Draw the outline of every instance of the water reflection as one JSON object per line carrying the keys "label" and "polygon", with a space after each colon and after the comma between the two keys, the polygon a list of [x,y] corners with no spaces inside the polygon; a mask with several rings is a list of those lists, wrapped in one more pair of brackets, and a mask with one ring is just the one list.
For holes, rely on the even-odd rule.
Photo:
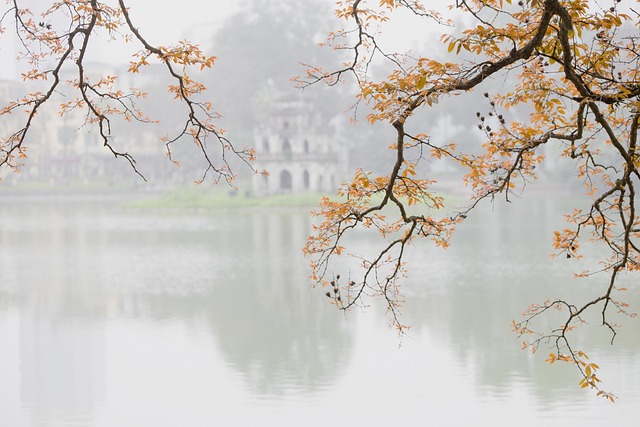
{"label": "water reflection", "polygon": [[70,203],[44,205],[34,203],[4,208],[1,258],[4,277],[1,298],[6,308],[17,304],[20,314],[20,349],[22,402],[34,419],[78,419],[79,414],[91,414],[96,404],[105,398],[105,321],[127,318],[147,322],[180,322],[195,328],[206,328],[229,365],[240,371],[253,394],[308,393],[332,382],[336,378],[335,353],[345,362],[349,357],[349,337],[339,316],[306,286],[307,274],[300,250],[309,227],[307,215],[297,212],[247,212],[228,214],[131,214],[106,206],[92,206]]}
{"label": "water reflection", "polygon": [[336,378],[335,360],[338,353],[345,362],[349,357],[349,339],[340,320],[321,298],[310,299],[304,262],[299,252],[309,227],[306,215],[283,213],[254,213],[242,228],[247,237],[230,232],[229,239],[240,239],[244,242],[251,241],[249,252],[245,244],[232,249],[236,261],[232,270],[237,274],[232,278],[232,272],[216,286],[215,294],[211,298],[207,319],[220,347],[239,370],[248,373],[252,385],[258,393],[280,393],[292,386],[308,392]]}
{"label": "water reflection", "polygon": [[[2,242],[3,300],[12,301],[19,308],[20,398],[33,423],[45,423],[49,420],[90,423],[96,405],[105,395],[104,378],[105,360],[104,329],[100,318],[104,311],[102,303],[95,298],[93,284],[87,266],[92,262],[86,234],[60,226],[64,222],[83,222],[83,211],[67,211],[68,216],[57,210],[34,206],[25,212],[5,209],[1,221],[3,225]],[[29,223],[38,225],[36,232],[24,231]],[[20,218],[24,212],[25,223],[20,223]],[[51,224],[46,228],[39,228],[45,224]]]}
{"label": "water reflection", "polygon": [[[355,312],[345,320],[317,291],[308,290],[306,264],[299,252],[310,226],[306,211],[152,212],[127,211],[116,204],[65,201],[0,203],[0,332],[16,350],[0,352],[0,395],[10,410],[0,412],[0,424],[19,427],[37,425],[149,425],[200,425],[219,419],[219,411],[251,407],[249,423],[265,425],[295,425],[310,410],[317,414],[307,425],[320,425],[335,419],[335,411],[342,410],[341,422],[381,425],[390,422],[422,426],[424,405],[428,400],[430,414],[444,426],[473,420],[472,411],[457,411],[452,397],[492,419],[495,425],[513,425],[516,415],[526,414],[532,421],[552,417],[566,424],[594,425],[599,416],[610,411],[574,386],[576,374],[570,369],[550,369],[538,358],[521,353],[509,327],[511,319],[530,303],[552,296],[583,295],[585,290],[597,291],[597,284],[572,281],[573,262],[550,261],[547,249],[563,208],[553,201],[541,199],[532,204],[499,205],[476,213],[457,235],[455,244],[445,252],[426,245],[412,251],[411,283],[406,286],[405,320],[414,326],[411,338],[399,349],[394,333],[384,328],[385,313]],[[618,421],[637,416],[640,391],[638,321],[627,322],[613,349],[600,331],[579,337],[594,349],[590,355],[610,370],[602,373],[628,402],[616,406]],[[372,236],[360,235],[356,245],[370,246]],[[139,414],[154,413],[153,422]],[[629,295],[637,308],[637,296]]]}
{"label": "water reflection", "polygon": [[[510,324],[529,304],[541,302],[548,298],[563,298],[574,302],[594,299],[608,282],[607,276],[597,276],[587,280],[573,278],[573,271],[579,271],[597,257],[586,248],[587,258],[581,262],[550,258],[553,231],[563,226],[561,213],[570,211],[579,200],[562,201],[535,197],[532,201],[508,204],[498,202],[478,210],[459,230],[450,249],[444,251],[428,246],[422,247],[413,255],[412,281],[405,311],[407,322],[435,333],[452,348],[461,363],[474,363],[478,391],[483,394],[508,395],[523,383],[534,393],[536,402],[542,408],[567,405],[566,396],[572,396],[570,406],[577,400],[587,402],[593,397],[586,393],[576,393],[577,374],[572,366],[565,365],[551,367],[541,362],[551,350],[541,347],[539,354],[532,358],[518,350],[517,337],[510,332]],[[575,343],[603,365],[639,366],[640,326],[637,320],[622,316],[611,315],[622,327],[613,347],[610,343],[611,335],[599,325],[597,313],[591,320],[596,327],[587,326],[575,334]],[[637,291],[624,296],[638,311],[640,297],[632,277],[620,279],[630,288]],[[547,326],[560,319],[551,313],[539,323]],[[610,387],[617,387],[615,369],[608,378]],[[640,382],[636,376],[636,383],[627,393],[637,393],[640,389]]]}

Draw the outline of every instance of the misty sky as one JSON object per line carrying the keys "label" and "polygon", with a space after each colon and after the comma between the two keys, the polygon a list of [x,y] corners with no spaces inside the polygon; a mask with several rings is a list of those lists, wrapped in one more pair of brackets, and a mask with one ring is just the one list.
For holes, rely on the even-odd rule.
{"label": "misty sky", "polygon": [[[130,0],[125,3],[129,6],[132,19],[136,24],[145,38],[151,43],[157,45],[165,45],[186,38],[192,42],[207,47],[211,36],[224,20],[236,11],[241,3],[228,1],[214,0],[183,0],[175,3],[181,7],[170,7],[165,3],[161,5],[157,0]],[[0,37],[0,79],[11,80],[16,80],[18,76],[15,62],[16,50],[16,38],[8,27],[7,32]],[[107,42],[103,39],[93,39],[94,47],[91,52],[105,62],[127,62],[128,57],[122,54],[123,50],[121,43]],[[35,0],[27,0],[19,3],[27,8],[29,4],[34,4]],[[5,27],[12,24],[7,22]]]}
{"label": "misty sky", "polygon": [[[191,42],[202,46],[206,54],[216,55],[215,48],[210,46],[211,37],[227,18],[240,9],[242,2],[222,0],[183,0],[173,3],[180,5],[171,7],[154,0],[129,0],[125,3],[129,6],[132,19],[142,34],[153,45],[169,45],[186,38]],[[425,42],[429,45],[436,40],[443,28],[428,21],[423,21],[409,30],[407,24],[412,21],[405,10],[395,14],[384,34],[385,43],[389,50],[400,50],[424,47]],[[139,50],[139,45],[127,52],[127,46],[120,42],[108,42],[105,37],[98,36],[92,39],[89,60],[94,61],[126,64],[130,58],[130,53]],[[16,36],[8,29],[0,38],[0,80],[17,80],[19,76],[20,66],[16,67],[15,59],[17,52]],[[40,4],[41,0],[22,0],[20,4],[26,6]],[[110,4],[116,4],[115,0],[106,0]],[[333,6],[334,0],[325,0]],[[7,20],[5,27],[12,24]]]}

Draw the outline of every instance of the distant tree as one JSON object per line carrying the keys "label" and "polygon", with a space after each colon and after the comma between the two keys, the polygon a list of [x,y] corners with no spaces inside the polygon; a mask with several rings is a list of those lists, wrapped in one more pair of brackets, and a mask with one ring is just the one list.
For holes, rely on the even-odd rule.
{"label": "distant tree", "polygon": [[[225,21],[213,36],[212,47],[219,59],[213,71],[207,74],[206,83],[218,101],[218,107],[223,112],[225,126],[235,135],[242,132],[250,132],[273,96],[294,92],[300,94],[291,83],[291,79],[302,71],[301,63],[320,63],[336,67],[339,63],[331,51],[320,47],[319,43],[331,29],[331,7],[327,2],[315,0],[305,1],[304,7],[300,7],[300,2],[295,0],[270,1],[266,0],[251,0],[243,4],[238,12]],[[328,119],[342,112],[332,107],[336,102],[326,102],[330,97],[337,98],[339,94],[334,91],[314,90],[312,94],[303,94],[313,97],[315,107]]]}
{"label": "distant tree", "polygon": [[[610,319],[615,312],[627,314],[627,304],[618,298],[626,290],[617,284],[621,273],[640,271],[640,223],[636,202],[636,187],[640,182],[640,156],[637,149],[640,114],[640,45],[638,12],[617,0],[607,7],[585,0],[463,0],[439,3],[403,0],[351,0],[338,2],[337,13],[350,27],[332,34],[329,41],[338,49],[351,51],[351,61],[337,70],[311,68],[299,82],[302,87],[319,82],[335,85],[349,75],[354,77],[360,89],[357,99],[370,105],[369,123],[387,123],[396,135],[388,144],[396,155],[386,174],[379,176],[361,169],[340,189],[341,200],[325,198],[317,214],[323,219],[309,238],[305,251],[312,258],[313,280],[331,289],[326,293],[343,311],[366,303],[366,296],[383,299],[398,330],[405,331],[398,315],[402,294],[398,285],[405,274],[405,254],[416,238],[427,238],[446,249],[454,230],[482,200],[502,195],[508,199],[536,177],[536,168],[545,161],[540,152],[544,146],[557,145],[562,156],[574,161],[577,178],[583,182],[592,201],[591,207],[567,214],[568,227],[555,233],[556,256],[580,258],[580,243],[586,238],[601,243],[610,253],[597,268],[578,274],[585,277],[600,272],[608,274],[600,293],[580,304],[556,299],[528,307],[522,320],[513,322],[514,331],[524,339],[523,346],[535,350],[543,343],[550,343],[554,350],[546,361],[570,361],[580,370],[582,388],[595,388],[598,394],[614,401],[614,395],[599,388],[598,365],[589,361],[583,350],[574,348],[570,332],[584,323],[586,313],[599,310],[601,323],[615,336],[618,328]],[[485,142],[479,147],[468,142],[435,144],[418,113],[426,109],[432,116],[440,107],[439,100],[454,96],[474,101],[476,92],[484,93],[485,107],[475,111],[459,111],[458,117],[472,117]],[[399,10],[442,25],[442,51],[429,44],[428,55],[385,51],[379,35]],[[453,214],[444,209],[444,199],[433,191],[434,179],[417,174],[417,163],[424,157],[456,163],[467,171],[463,182],[474,191],[467,207]],[[369,254],[352,253],[345,242],[353,231],[360,228],[378,230],[383,245]],[[333,274],[333,259],[347,253],[361,262],[362,274],[346,279]],[[554,308],[565,314],[562,322],[547,329],[536,329],[534,321]],[[376,81],[369,71],[380,60],[392,69],[386,77]],[[528,114],[527,120],[513,120],[508,111],[516,107]],[[487,90],[487,81],[503,81],[503,88]]]}

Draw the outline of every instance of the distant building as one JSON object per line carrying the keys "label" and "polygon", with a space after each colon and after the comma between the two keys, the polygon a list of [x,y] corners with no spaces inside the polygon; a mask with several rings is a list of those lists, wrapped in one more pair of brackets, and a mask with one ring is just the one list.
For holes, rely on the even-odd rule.
{"label": "distant building", "polygon": [[279,96],[270,102],[271,109],[263,114],[254,130],[254,146],[256,150],[257,159],[255,166],[258,171],[267,170],[270,176],[256,175],[253,180],[253,193],[258,196],[265,196],[284,193],[317,192],[334,192],[338,187],[343,169],[346,165],[346,149],[342,147],[332,126],[322,120],[321,116],[310,103],[297,96]]}
{"label": "distant building", "polygon": [[[298,192],[334,192],[345,175],[347,152],[345,144],[341,142],[333,125],[324,120],[311,103],[296,94],[284,96],[271,94],[265,97],[265,107],[260,109],[261,116],[253,131],[257,160],[254,166],[258,170],[268,170],[269,176],[257,175],[252,178],[252,193],[258,196]],[[60,116],[55,100],[41,108],[37,118],[31,126],[24,147],[28,149],[26,164],[19,175],[6,168],[0,170],[0,179],[13,183],[28,181],[68,182],[73,180],[96,181],[138,180],[127,160],[116,158],[104,144],[95,123],[86,123],[87,110],[75,110]],[[115,150],[130,153],[137,162],[137,167],[146,178],[157,183],[181,183],[193,173],[193,167],[178,168],[166,159],[166,146],[160,140],[154,127],[134,122],[123,124],[114,117],[115,137],[109,140]],[[0,81],[0,107],[30,91],[28,84]],[[0,137],[12,134],[22,128],[26,120],[26,113],[22,110],[10,115],[4,115],[0,124]],[[117,74],[120,70],[112,70],[111,74]],[[92,64],[92,69],[100,67]]]}
{"label": "distant building", "polygon": [[[33,180],[60,182],[70,180],[111,180],[121,177],[127,177],[133,180],[139,179],[132,171],[130,164],[125,159],[116,159],[109,149],[105,146],[96,124],[87,123],[87,110],[77,109],[60,116],[58,108],[59,99],[53,99],[39,109],[38,115],[29,128],[27,137],[23,145],[28,155],[20,174],[15,174],[8,168],[0,168],[0,179],[7,180],[11,183]],[[170,179],[175,168],[166,159],[165,144],[161,142],[152,126],[147,126],[134,122],[123,125],[120,119],[113,117],[113,125],[118,126],[117,137],[109,141],[116,150],[130,152],[138,164],[139,170],[148,178]],[[4,107],[10,102],[21,98],[30,91],[40,90],[42,88],[29,83],[0,80],[0,107]],[[23,128],[27,120],[27,112],[23,109],[17,109],[11,114],[2,115],[0,123],[0,138],[5,138]],[[111,75],[127,74],[116,68],[110,69],[105,64],[86,64],[86,70],[99,75],[109,70]],[[75,76],[71,74],[62,77],[66,80],[72,80]],[[70,95],[62,99],[74,99]]]}

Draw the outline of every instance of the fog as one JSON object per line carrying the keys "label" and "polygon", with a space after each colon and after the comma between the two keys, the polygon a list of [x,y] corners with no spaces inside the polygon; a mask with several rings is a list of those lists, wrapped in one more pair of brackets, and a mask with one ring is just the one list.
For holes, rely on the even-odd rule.
{"label": "fog", "polygon": [[[0,171],[0,427],[232,426],[456,426],[472,424],[498,426],[601,426],[604,421],[622,426],[640,417],[640,333],[637,321],[613,315],[623,325],[613,347],[602,328],[584,327],[574,338],[602,368],[600,375],[620,399],[614,406],[579,388],[575,368],[546,364],[547,348],[534,355],[523,352],[510,324],[529,305],[552,297],[585,301],[598,295],[607,276],[576,280],[573,273],[595,263],[602,252],[587,245],[584,260],[551,259],[553,231],[564,227],[563,215],[586,203],[571,164],[557,156],[558,147],[544,148],[550,160],[538,169],[540,178],[510,203],[500,200],[480,205],[456,233],[447,251],[423,241],[408,248],[408,275],[403,286],[402,322],[412,327],[403,338],[389,327],[390,317],[381,301],[370,299],[366,308],[340,313],[310,281],[308,263],[301,250],[317,219],[310,214],[324,195],[332,195],[360,167],[386,176],[392,165],[395,133],[388,124],[366,124],[367,105],[353,109],[354,81],[335,87],[295,88],[290,78],[303,72],[301,62],[337,68],[345,56],[317,44],[336,26],[332,1],[253,1],[243,2],[188,0],[168,3],[149,0],[129,0],[130,15],[147,41],[160,46],[186,38],[218,58],[212,69],[194,73],[208,88],[207,96],[221,116],[216,123],[235,146],[256,148],[255,170],[269,170],[269,177],[256,174],[238,158],[229,160],[237,179],[232,186],[210,180],[195,186],[208,166],[192,141],[182,140],[171,147],[179,166],[168,160],[163,135],[174,135],[183,126],[185,110],[166,89],[172,81],[161,65],[150,65],[136,75],[127,74],[129,55],[138,48],[96,38],[85,64],[88,77],[115,74],[122,88],[137,86],[149,94],[139,105],[158,124],[112,122],[113,145],[132,154],[142,179],[125,160],[113,157],[80,111],[60,117],[57,107],[70,94],[61,89],[29,131],[27,162],[18,173]],[[482,94],[441,100],[436,113],[419,113],[415,120],[430,131],[434,145],[455,141],[479,151],[482,140],[473,120],[487,104]],[[464,204],[470,190],[461,183],[462,170],[453,162],[421,159],[418,168],[420,176],[440,179],[435,189],[446,198],[448,212]],[[17,42],[9,29],[0,39],[0,104],[34,89],[17,78],[25,65],[14,61]],[[406,45],[422,51],[437,41],[437,27],[425,25],[409,30],[402,16],[383,39],[386,46]],[[361,252],[383,249],[384,243],[376,233],[354,233],[348,249]],[[333,267],[346,278],[362,271],[359,260],[342,259]],[[22,117],[18,111],[0,122],[3,134],[20,129]],[[620,284],[634,290],[638,280],[624,275]],[[512,108],[509,119],[522,120],[527,112]],[[640,299],[630,292],[627,301],[637,310]],[[385,68],[376,63],[371,72],[383,76]],[[414,161],[423,153],[406,153]],[[221,161],[212,143],[212,158]]]}

